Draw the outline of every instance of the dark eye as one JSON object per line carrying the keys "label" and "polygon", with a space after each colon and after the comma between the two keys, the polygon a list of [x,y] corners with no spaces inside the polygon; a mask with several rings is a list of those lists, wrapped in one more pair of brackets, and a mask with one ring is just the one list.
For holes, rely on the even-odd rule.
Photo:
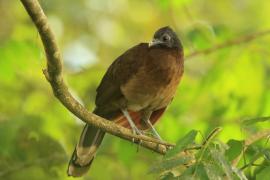
{"label": "dark eye", "polygon": [[166,42],[170,41],[170,37],[171,38],[168,34],[164,34],[162,37],[162,41],[165,42]]}

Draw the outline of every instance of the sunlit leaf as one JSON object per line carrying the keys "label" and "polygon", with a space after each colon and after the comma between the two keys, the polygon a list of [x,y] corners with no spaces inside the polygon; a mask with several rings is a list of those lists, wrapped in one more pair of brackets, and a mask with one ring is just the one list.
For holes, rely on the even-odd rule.
{"label": "sunlit leaf", "polygon": [[211,161],[213,162],[209,161],[211,162],[205,162],[204,164],[205,170],[207,174],[209,179],[212,180],[221,179],[223,178],[223,174],[224,174],[219,164],[217,163],[219,162]]}
{"label": "sunlit leaf", "polygon": [[159,178],[162,180],[171,180],[176,179],[174,180],[179,179],[172,174],[174,173],[169,172],[165,174],[161,177]]}
{"label": "sunlit leaf", "polygon": [[191,131],[178,141],[175,147],[167,152],[165,156],[165,158],[169,158],[172,157],[180,152],[189,145],[193,143],[197,135],[198,131],[194,130],[191,130]]}
{"label": "sunlit leaf", "polygon": [[229,140],[227,144],[229,147],[229,148],[227,151],[226,149],[225,156],[229,159],[227,160],[231,161],[237,157],[243,150],[243,144],[244,142],[236,140],[230,139],[232,140]]}
{"label": "sunlit leaf", "polygon": [[270,166],[269,166],[265,168],[261,171],[261,172],[256,175],[256,179],[260,180],[264,180],[269,179],[270,175]]}
{"label": "sunlit leaf", "polygon": [[178,157],[173,159],[165,160],[160,163],[153,166],[149,171],[151,173],[158,173],[169,170],[173,170],[172,169],[177,167],[178,166],[189,163],[192,159],[190,156],[181,156],[183,157]]}
{"label": "sunlit leaf", "polygon": [[264,122],[270,120],[270,116],[266,116],[264,117],[259,117],[247,119],[243,121],[243,125],[247,126],[250,125],[260,122]]}
{"label": "sunlit leaf", "polygon": [[207,174],[206,170],[203,164],[201,163],[200,163],[196,165],[196,175],[199,179],[204,180],[209,180],[209,178]]}
{"label": "sunlit leaf", "polygon": [[222,153],[221,155],[221,152],[217,150],[212,149],[211,152],[212,157],[213,155],[214,160],[218,161],[222,168],[223,168],[224,172],[229,180],[232,180],[233,178],[233,173],[232,168],[230,164],[226,159]]}
{"label": "sunlit leaf", "polygon": [[237,175],[240,180],[248,180],[248,179],[245,175],[243,171],[234,167],[232,169],[235,174]]}
{"label": "sunlit leaf", "polygon": [[193,166],[191,166],[184,171],[178,178],[178,179],[189,180],[194,180],[198,178],[195,176],[194,177],[194,173],[196,168],[194,164]]}

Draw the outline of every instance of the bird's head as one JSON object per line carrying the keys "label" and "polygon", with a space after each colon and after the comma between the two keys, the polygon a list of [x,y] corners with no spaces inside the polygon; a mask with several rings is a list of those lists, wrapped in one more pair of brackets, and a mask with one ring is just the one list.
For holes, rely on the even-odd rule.
{"label": "bird's head", "polygon": [[154,35],[153,40],[149,43],[149,47],[162,47],[173,48],[177,48],[181,49],[182,47],[182,45],[176,33],[168,26],[164,27],[163,27],[157,30]]}

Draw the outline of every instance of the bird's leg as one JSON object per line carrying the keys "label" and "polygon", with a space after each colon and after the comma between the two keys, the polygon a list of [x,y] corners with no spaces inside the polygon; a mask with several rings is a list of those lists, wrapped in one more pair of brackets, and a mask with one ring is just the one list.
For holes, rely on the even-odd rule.
{"label": "bird's leg", "polygon": [[121,109],[121,110],[123,114],[126,118],[127,119],[132,130],[134,134],[142,135],[140,134],[142,134],[140,130],[137,128],[128,112],[126,109]]}
{"label": "bird's leg", "polygon": [[149,127],[155,137],[161,141],[162,141],[162,139],[152,124],[150,120],[150,119],[152,112],[153,111],[144,111],[143,114],[142,119],[148,127],[148,129]]}
{"label": "bird's leg", "polygon": [[162,141],[162,139],[152,124],[149,119],[146,121],[147,124],[150,128],[155,137],[161,141]]}

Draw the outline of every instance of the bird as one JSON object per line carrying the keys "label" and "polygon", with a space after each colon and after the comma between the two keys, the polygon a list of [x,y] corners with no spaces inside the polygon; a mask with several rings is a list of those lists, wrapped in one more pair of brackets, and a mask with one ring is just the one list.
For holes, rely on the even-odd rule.
{"label": "bird", "polygon": [[[110,65],[96,90],[95,108],[93,113],[106,119],[114,122],[124,127],[131,129],[133,133],[139,134],[143,134],[145,130],[150,130],[155,138],[162,140],[160,136],[153,126],[161,117],[174,97],[179,83],[184,72],[184,53],[182,44],[176,33],[168,25],[157,30],[154,34],[152,41],[149,43],[140,43],[129,49],[121,55]],[[88,171],[96,155],[97,150],[101,144],[105,134],[105,132],[89,124],[85,124],[78,143],[75,148],[68,166],[67,175],[75,177],[79,177],[85,175]]]}

